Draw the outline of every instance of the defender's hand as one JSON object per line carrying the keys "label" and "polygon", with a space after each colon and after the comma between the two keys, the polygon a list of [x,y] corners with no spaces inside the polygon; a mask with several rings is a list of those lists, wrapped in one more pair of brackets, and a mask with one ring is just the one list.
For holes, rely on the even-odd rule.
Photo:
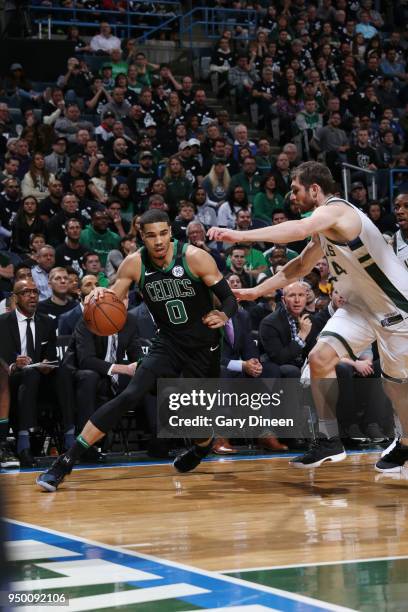
{"label": "defender's hand", "polygon": [[239,242],[239,232],[225,228],[212,227],[208,230],[207,235],[210,241],[211,240],[226,242],[230,243]]}

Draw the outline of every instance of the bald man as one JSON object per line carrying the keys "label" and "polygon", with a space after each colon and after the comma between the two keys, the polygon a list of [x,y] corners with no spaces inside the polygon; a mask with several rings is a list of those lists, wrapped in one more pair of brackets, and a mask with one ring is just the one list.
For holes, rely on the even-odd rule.
{"label": "bald man", "polygon": [[307,292],[305,285],[301,282],[294,282],[284,288],[281,306],[275,311],[262,320],[259,331],[262,344],[269,360],[279,368],[278,377],[300,377],[301,368],[309,352],[316,342],[317,332],[310,316],[306,311]]}

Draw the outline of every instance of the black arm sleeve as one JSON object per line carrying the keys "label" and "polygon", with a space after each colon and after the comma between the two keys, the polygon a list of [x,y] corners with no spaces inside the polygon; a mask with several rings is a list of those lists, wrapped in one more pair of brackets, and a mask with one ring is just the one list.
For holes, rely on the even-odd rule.
{"label": "black arm sleeve", "polygon": [[236,299],[231,290],[226,280],[223,278],[217,283],[210,287],[211,290],[221,302],[221,306],[220,310],[230,319],[236,313],[238,309],[238,305]]}

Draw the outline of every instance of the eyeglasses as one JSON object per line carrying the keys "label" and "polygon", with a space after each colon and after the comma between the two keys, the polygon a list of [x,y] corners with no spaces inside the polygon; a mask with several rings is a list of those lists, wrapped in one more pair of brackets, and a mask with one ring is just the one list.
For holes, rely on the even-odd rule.
{"label": "eyeglasses", "polygon": [[16,294],[14,295],[20,295],[27,296],[31,294],[37,296],[39,295],[39,290],[37,289],[24,289],[17,292],[13,292]]}

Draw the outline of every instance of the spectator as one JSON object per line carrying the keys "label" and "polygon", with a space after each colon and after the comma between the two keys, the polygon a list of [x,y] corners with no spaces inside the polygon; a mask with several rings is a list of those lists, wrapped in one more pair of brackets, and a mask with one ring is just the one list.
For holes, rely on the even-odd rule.
{"label": "spectator", "polygon": [[61,205],[63,193],[63,186],[60,180],[54,178],[49,180],[48,185],[49,196],[43,199],[39,204],[39,210],[41,218],[46,222],[50,220],[51,217],[55,215],[61,211]]}
{"label": "spectator", "polygon": [[212,88],[217,97],[222,98],[226,96],[228,89],[228,71],[232,68],[234,61],[233,54],[231,50],[229,40],[225,38],[221,38],[213,52],[210,65],[210,77]]}
{"label": "spectator", "polygon": [[60,335],[71,336],[77,324],[82,317],[83,311],[83,304],[85,297],[91,293],[98,285],[98,281],[95,275],[88,274],[88,275],[83,276],[80,282],[80,293],[79,297],[80,299],[79,303],[75,304],[73,308],[60,316],[58,322],[58,334]]}
{"label": "spectator", "polygon": [[100,32],[96,35],[91,38],[90,45],[91,50],[96,53],[103,54],[107,54],[111,53],[113,49],[121,49],[121,44],[120,39],[113,35],[109,23],[105,22],[101,22],[100,27]]}
{"label": "spectator", "polygon": [[207,230],[208,229],[213,226],[217,225],[217,203],[209,199],[206,190],[202,187],[198,187],[193,193],[191,197],[191,201],[195,207],[197,220],[201,222]]}
{"label": "spectator", "polygon": [[49,285],[49,274],[51,270],[55,265],[55,249],[49,245],[44,245],[39,251],[37,257],[37,264],[32,269],[32,277],[35,284],[39,291],[39,299],[40,301],[48,299],[52,295],[52,291]]}
{"label": "spectator", "polygon": [[86,251],[86,250],[80,243],[80,238],[82,227],[81,222],[76,217],[71,217],[66,220],[64,226],[66,237],[63,243],[57,246],[55,256],[56,254],[55,262],[58,267],[70,267],[77,271],[80,276],[82,276],[82,258]]}
{"label": "spectator", "polygon": [[107,277],[111,285],[116,281],[116,277],[118,269],[123,260],[130,254],[135,252],[137,248],[135,238],[129,235],[125,235],[120,237],[119,249],[114,249],[109,252],[107,259],[105,271]]}
{"label": "spectator", "polygon": [[53,152],[45,157],[45,167],[49,174],[54,175],[57,179],[63,174],[69,170],[69,158],[67,154],[67,139],[64,137],[57,137],[54,142],[53,147]]}
{"label": "spectator", "polygon": [[190,105],[188,112],[188,117],[197,116],[199,125],[205,125],[209,123],[215,119],[215,113],[213,109],[209,107],[206,103],[206,94],[204,89],[198,88],[195,93],[193,102]]}
{"label": "spectator", "polygon": [[255,156],[257,152],[257,148],[255,143],[248,139],[248,130],[245,124],[240,124],[235,127],[234,134],[235,138],[233,144],[234,158],[238,160],[238,154],[241,149],[246,146],[250,149],[251,153]]}
{"label": "spectator", "polygon": [[271,172],[274,161],[274,158],[271,151],[271,146],[267,138],[260,138],[258,142],[258,146],[257,153],[255,157],[257,168],[258,171],[264,174]]}
{"label": "spectator", "polygon": [[236,226],[236,214],[241,209],[249,209],[249,204],[248,197],[243,186],[238,186],[230,188],[227,201],[220,206],[218,210],[218,225],[221,227],[226,227],[232,229]]}
{"label": "spectator", "polygon": [[82,265],[84,270],[84,275],[92,275],[96,276],[98,285],[99,286],[107,288],[109,285],[109,280],[105,275],[102,269],[101,261],[97,252],[87,251],[83,257],[83,261]]}
{"label": "spectator", "polygon": [[172,234],[175,239],[185,242],[187,241],[187,236],[186,232],[188,224],[195,219],[195,207],[191,202],[187,201],[181,201],[178,210],[178,214],[174,220],[172,224]]}
{"label": "spectator", "polygon": [[245,158],[242,167],[242,172],[239,173],[232,177],[230,187],[232,188],[238,185],[244,188],[250,204],[252,204],[256,195],[260,191],[261,183],[261,178],[256,166],[256,161],[254,157],[250,156]]}
{"label": "spectator", "polygon": [[11,249],[16,253],[24,254],[29,252],[30,236],[33,234],[46,232],[46,227],[44,221],[40,218],[38,202],[34,196],[28,196],[22,199],[20,207],[12,224],[12,228]]}
{"label": "spectator", "polygon": [[364,39],[368,40],[377,35],[378,31],[371,22],[370,14],[367,10],[362,10],[359,17],[360,19],[359,23],[356,26],[355,31],[357,34],[360,33],[363,35]]}
{"label": "spectator", "polygon": [[132,198],[140,209],[141,202],[147,195],[148,188],[152,180],[156,177],[156,173],[153,169],[153,156],[151,151],[145,150],[139,154],[139,168],[130,174],[128,181]]}
{"label": "spectator", "polygon": [[166,202],[169,208],[170,216],[174,217],[177,210],[178,203],[182,200],[189,200],[192,192],[192,185],[185,176],[185,171],[179,159],[173,156],[170,160],[166,168],[164,179],[167,188],[166,195]]}
{"label": "spectator", "polygon": [[356,181],[351,184],[350,195],[350,202],[358,208],[364,212],[366,212],[368,205],[368,199],[367,190],[364,184],[360,181]]}
{"label": "spectator", "polygon": [[113,189],[117,183],[116,179],[112,176],[112,172],[106,159],[103,158],[98,160],[95,167],[94,175],[90,180],[88,187],[89,190],[96,200],[102,204],[106,204],[109,197],[112,193]]}
{"label": "spectator", "polygon": [[94,130],[93,124],[86,120],[81,119],[79,106],[76,104],[69,104],[66,108],[64,117],[58,118],[55,123],[55,131],[59,137],[60,136],[65,137],[69,143],[76,143],[76,134],[81,129],[87,130],[92,135]]}
{"label": "spectator", "polygon": [[131,105],[125,98],[125,90],[121,87],[115,87],[111,94],[111,100],[106,105],[102,107],[101,111],[103,116],[106,117],[106,113],[113,113],[116,119],[120,120],[128,116]]}
{"label": "spectator", "polygon": [[[66,99],[73,102],[77,98],[86,98],[89,90],[89,82],[86,73],[81,67],[80,61],[74,57],[70,57],[67,62],[67,71],[65,75],[61,75],[57,80],[57,86],[64,92]],[[63,111],[63,106],[57,104],[57,108]],[[60,117],[56,117],[56,125],[58,122]],[[52,119],[49,123],[55,123]]]}
{"label": "spectator", "polygon": [[214,201],[218,205],[222,204],[226,199],[231,179],[228,169],[226,167],[226,160],[223,158],[215,158],[209,173],[202,181],[202,186],[205,190],[210,200]]}
{"label": "spectator", "polygon": [[118,235],[108,229],[109,221],[109,214],[104,210],[97,209],[93,211],[91,219],[91,224],[86,226],[81,233],[80,242],[86,249],[98,253],[102,267],[105,267],[108,254],[112,249],[117,249],[119,246],[120,240]]}
{"label": "spectator", "polygon": [[45,163],[44,156],[40,153],[36,152],[34,155],[31,162],[29,170],[25,175],[21,184],[22,193],[23,197],[31,196],[35,197],[39,202],[49,196],[48,185],[49,180],[53,180],[55,178],[53,174],[49,174],[48,170],[45,167]]}
{"label": "spectator", "polygon": [[262,71],[261,79],[256,81],[253,86],[251,91],[252,99],[256,104],[258,109],[258,127],[265,127],[268,134],[273,135],[271,122],[277,115],[276,104],[275,106],[278,92],[278,87],[273,78],[273,69],[265,67]]}
{"label": "spectator", "polygon": [[294,282],[283,289],[282,307],[263,319],[259,328],[260,338],[268,359],[279,366],[281,378],[300,378],[301,369],[308,354],[315,343],[317,335],[310,315],[304,313],[306,302],[306,288],[301,282]]}
{"label": "spectator", "polygon": [[260,219],[269,224],[271,221],[273,211],[277,208],[282,208],[285,199],[276,191],[276,176],[272,173],[268,173],[262,180],[260,191],[254,198],[253,207],[253,213],[255,218]]}
{"label": "spectator", "polygon": [[246,288],[252,286],[252,281],[250,276],[245,268],[245,264],[247,249],[246,245],[235,245],[230,248],[229,263],[229,268],[230,272],[238,276],[241,282],[242,287]]}
{"label": "spectator", "polygon": [[55,267],[50,271],[48,279],[51,290],[51,296],[47,299],[39,302],[37,310],[38,313],[48,316],[52,321],[56,331],[58,328],[58,322],[61,315],[71,310],[75,307],[75,302],[69,299],[69,280],[68,273],[64,267]]}
{"label": "spectator", "polygon": [[82,223],[81,216],[79,210],[78,201],[75,195],[71,193],[68,193],[62,197],[61,210],[51,218],[47,225],[47,230],[48,238],[51,244],[56,247],[65,241],[65,225],[69,219],[74,218]]}
{"label": "spectator", "polygon": [[20,162],[17,158],[13,157],[9,157],[4,160],[4,168],[0,175],[0,182],[3,186],[7,179],[12,179],[17,178],[19,167]]}
{"label": "spectator", "polygon": [[369,134],[367,129],[359,128],[357,135],[357,144],[349,149],[347,153],[348,164],[349,163],[362,169],[377,170],[377,158],[375,149],[369,145]]}
{"label": "spectator", "polygon": [[302,135],[304,154],[308,160],[311,156],[310,147],[311,141],[315,136],[319,128],[323,126],[322,116],[317,110],[317,105],[315,99],[306,99],[304,110],[300,111],[296,117],[296,124]]}
{"label": "spectator", "polygon": [[366,214],[376,226],[382,234],[388,233],[393,235],[397,228],[394,215],[387,214],[385,210],[380,203],[375,201],[372,201],[368,204]]}
{"label": "spectator", "polygon": [[251,92],[254,84],[258,79],[258,75],[253,64],[248,61],[248,58],[245,54],[238,57],[236,65],[228,71],[228,80],[229,84],[233,89],[236,101],[236,108],[237,112],[242,112],[247,110],[249,104]]}
{"label": "spectator", "polygon": [[208,244],[206,236],[206,232],[205,228],[203,224],[196,220],[192,220],[187,226],[186,234],[188,243],[196,247],[204,250],[212,256],[215,260],[220,271],[223,271],[225,267],[225,262],[218,250],[212,247],[212,243]]}

